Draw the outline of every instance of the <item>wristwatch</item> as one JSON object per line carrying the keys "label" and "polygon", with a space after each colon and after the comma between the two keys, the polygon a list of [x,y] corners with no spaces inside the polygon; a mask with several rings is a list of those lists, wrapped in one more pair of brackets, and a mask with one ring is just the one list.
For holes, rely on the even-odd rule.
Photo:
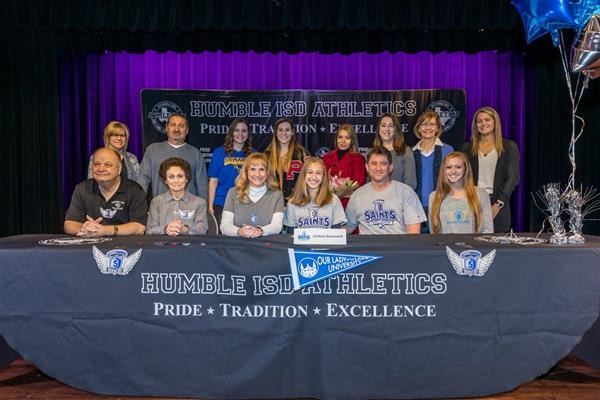
{"label": "wristwatch", "polygon": [[500,209],[504,207],[504,202],[500,200],[497,200],[495,203]]}
{"label": "wristwatch", "polygon": [[118,234],[119,228],[118,230],[118,225],[113,225],[113,232],[114,236],[117,236]]}

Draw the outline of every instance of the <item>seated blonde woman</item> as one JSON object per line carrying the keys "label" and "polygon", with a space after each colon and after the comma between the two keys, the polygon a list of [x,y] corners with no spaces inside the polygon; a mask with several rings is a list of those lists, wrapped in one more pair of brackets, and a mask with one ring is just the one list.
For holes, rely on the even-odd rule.
{"label": "seated blonde woman", "polygon": [[459,152],[451,152],[444,159],[438,175],[436,190],[429,195],[429,213],[428,217],[430,233],[493,233],[493,225],[489,195],[485,190],[474,186],[471,166],[465,153]]}
{"label": "seated blonde woman", "polygon": [[318,157],[311,157],[305,160],[303,167],[296,184],[293,196],[289,200],[287,206],[284,220],[284,224],[288,232],[293,232],[293,228],[339,228],[346,224],[346,216],[341,202],[337,195],[331,192],[329,175],[322,159]]}
{"label": "seated blonde woman", "polygon": [[284,204],[283,193],[278,189],[278,185],[271,173],[267,157],[262,153],[252,153],[246,159],[234,187],[228,191],[223,209],[220,227],[221,231],[224,235],[251,238],[276,234],[280,233],[282,228]]}

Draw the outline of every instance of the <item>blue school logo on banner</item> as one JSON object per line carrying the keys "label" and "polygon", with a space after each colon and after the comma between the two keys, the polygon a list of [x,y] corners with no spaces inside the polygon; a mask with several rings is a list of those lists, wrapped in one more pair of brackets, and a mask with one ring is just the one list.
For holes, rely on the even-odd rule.
{"label": "blue school logo on banner", "polygon": [[95,246],[92,246],[92,250],[93,256],[101,273],[115,275],[128,275],[138,261],[142,254],[142,248],[128,256],[128,252],[122,249],[114,249],[109,251],[105,254]]}
{"label": "blue school logo on banner", "polygon": [[446,246],[446,253],[454,269],[458,275],[481,277],[485,275],[495,258],[496,253],[495,249],[483,257],[482,253],[476,250],[466,250],[460,253],[460,255],[453,251],[450,247]]}
{"label": "blue school logo on banner", "polygon": [[288,249],[294,291],[316,282],[361,266],[382,258],[381,256],[362,255],[309,251],[300,251],[292,249]]}

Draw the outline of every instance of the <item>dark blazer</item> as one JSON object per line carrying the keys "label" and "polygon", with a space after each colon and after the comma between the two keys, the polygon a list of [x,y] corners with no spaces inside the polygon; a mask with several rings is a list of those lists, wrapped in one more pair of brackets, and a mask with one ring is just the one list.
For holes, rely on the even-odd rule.
{"label": "dark blazer", "polygon": [[[504,207],[494,219],[494,232],[509,232],[511,224],[510,198],[516,186],[519,182],[519,153],[517,145],[513,140],[503,139],[503,143],[504,151],[499,155],[494,174],[493,192],[490,198],[492,205],[498,200],[504,201]],[[472,167],[475,186],[478,184],[478,174],[479,170],[478,163],[478,155],[473,155],[471,148],[471,143],[466,143],[461,150],[467,154]]]}

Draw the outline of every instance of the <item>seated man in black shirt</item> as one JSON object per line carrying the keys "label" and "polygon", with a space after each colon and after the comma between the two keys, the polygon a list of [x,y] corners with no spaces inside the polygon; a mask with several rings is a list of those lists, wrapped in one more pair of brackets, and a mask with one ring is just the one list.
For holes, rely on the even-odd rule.
{"label": "seated man in black shirt", "polygon": [[121,161],[119,155],[114,150],[107,148],[100,148],[93,153],[92,160],[92,178],[79,183],[74,190],[70,205],[67,211],[64,224],[64,230],[66,234],[88,237],[120,235],[134,235],[143,234],[147,218],[147,208],[146,195],[142,188],[135,182],[121,177]]}

